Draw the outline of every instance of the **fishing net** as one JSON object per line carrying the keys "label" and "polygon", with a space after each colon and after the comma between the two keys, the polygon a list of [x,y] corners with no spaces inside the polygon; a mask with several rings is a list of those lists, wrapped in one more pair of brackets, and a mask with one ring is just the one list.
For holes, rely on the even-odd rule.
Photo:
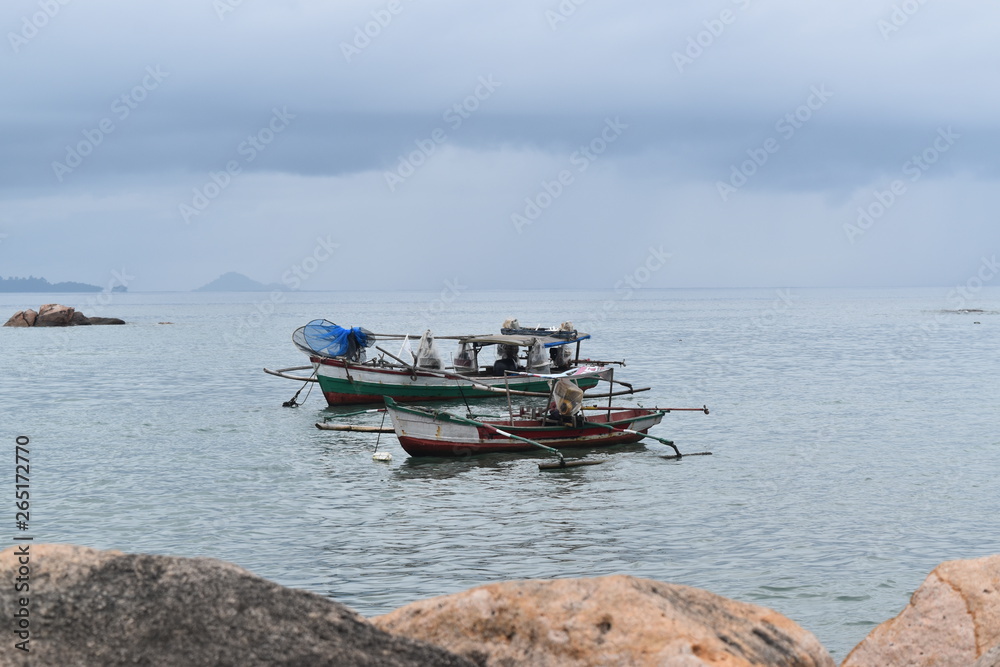
{"label": "fishing net", "polygon": [[368,330],[360,327],[348,328],[341,327],[327,320],[313,320],[293,333],[292,339],[294,344],[307,355],[317,355],[329,357],[345,357],[348,361],[363,362],[366,356],[365,348],[372,346],[376,341],[375,336]]}

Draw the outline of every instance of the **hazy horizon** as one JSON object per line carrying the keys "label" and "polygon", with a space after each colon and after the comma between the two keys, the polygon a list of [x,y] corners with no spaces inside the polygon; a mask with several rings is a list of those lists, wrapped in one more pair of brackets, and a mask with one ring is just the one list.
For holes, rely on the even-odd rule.
{"label": "hazy horizon", "polygon": [[628,279],[646,288],[957,286],[993,282],[1000,230],[994,219],[1000,92],[992,85],[1000,56],[988,29],[1000,9],[965,0],[944,4],[890,1],[838,3],[737,0],[674,3],[513,0],[500,6],[442,2],[284,0],[263,5],[222,0],[182,0],[169,4],[16,0],[0,10],[5,39],[0,80],[9,94],[0,118],[0,274],[107,285],[115,273],[131,276],[129,291],[189,291],[229,271],[310,291],[442,289],[451,280],[475,289],[611,288]]}

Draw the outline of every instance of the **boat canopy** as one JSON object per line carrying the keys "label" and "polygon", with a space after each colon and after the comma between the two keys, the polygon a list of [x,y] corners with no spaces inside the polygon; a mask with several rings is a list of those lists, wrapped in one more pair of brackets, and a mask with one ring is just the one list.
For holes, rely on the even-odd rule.
{"label": "boat canopy", "polygon": [[460,343],[473,344],[478,346],[497,345],[509,345],[521,347],[530,347],[537,341],[542,343],[544,347],[548,348],[570,344],[591,338],[590,334],[578,334],[575,338],[563,339],[549,336],[533,335],[512,335],[479,335],[459,338]]}

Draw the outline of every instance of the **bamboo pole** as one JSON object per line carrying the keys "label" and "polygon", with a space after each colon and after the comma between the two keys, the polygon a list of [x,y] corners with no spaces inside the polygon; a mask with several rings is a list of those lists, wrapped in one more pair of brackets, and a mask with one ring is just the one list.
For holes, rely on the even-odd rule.
{"label": "bamboo pole", "polygon": [[589,426],[596,426],[619,432],[636,435],[642,438],[649,438],[657,441],[669,446],[674,449],[677,458],[681,458],[681,454],[679,450],[672,441],[631,429],[621,428],[615,427],[609,424],[605,424],[596,422],[583,422]]}
{"label": "bamboo pole", "polygon": [[[464,380],[475,388],[503,395],[509,392],[502,389],[493,387],[477,382],[466,376],[458,374],[417,368],[411,365],[380,347],[376,346],[376,349],[400,363],[407,369],[414,373],[418,372],[449,379]],[[651,387],[633,388],[628,391],[612,392],[605,394],[597,394],[589,395],[588,398],[605,398],[611,396],[620,396],[649,391]],[[509,390],[510,395],[537,397],[546,397],[549,393],[539,392],[532,392],[516,390]]]}
{"label": "bamboo pole", "polygon": [[306,382],[318,382],[318,379],[314,377],[307,377],[292,375],[288,373],[292,371],[311,369],[314,367],[310,366],[301,366],[275,370],[271,370],[267,368],[263,368],[263,371],[268,374],[287,379]]}
{"label": "bamboo pole", "polygon": [[388,428],[359,425],[335,424],[331,424],[323,422],[317,422],[316,427],[321,430],[338,431],[347,431],[371,433],[394,433],[394,428]]}
{"label": "bamboo pole", "polygon": [[[661,408],[657,407],[647,408],[642,408],[639,406],[618,406],[611,409],[614,410],[622,410],[645,409],[660,411],[667,413],[675,411],[689,411],[702,412],[705,414],[710,414],[709,410],[706,405],[701,408]],[[606,406],[582,406],[581,410],[603,411],[608,409]],[[592,396],[588,396],[588,398],[592,398]]]}

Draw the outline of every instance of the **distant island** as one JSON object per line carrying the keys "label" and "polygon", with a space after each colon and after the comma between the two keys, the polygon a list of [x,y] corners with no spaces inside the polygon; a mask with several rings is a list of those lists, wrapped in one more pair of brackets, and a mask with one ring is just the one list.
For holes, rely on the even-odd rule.
{"label": "distant island", "polygon": [[237,272],[228,272],[207,284],[192,291],[199,292],[252,292],[289,291],[288,287],[279,283],[263,284]]}
{"label": "distant island", "polygon": [[[65,293],[98,292],[102,292],[103,288],[93,285],[76,282],[69,282],[49,283],[46,279],[30,276],[26,278],[17,277],[5,278],[0,277],[0,292],[26,292],[35,293],[42,292]],[[114,286],[111,292],[126,292],[127,288],[123,286]]]}

